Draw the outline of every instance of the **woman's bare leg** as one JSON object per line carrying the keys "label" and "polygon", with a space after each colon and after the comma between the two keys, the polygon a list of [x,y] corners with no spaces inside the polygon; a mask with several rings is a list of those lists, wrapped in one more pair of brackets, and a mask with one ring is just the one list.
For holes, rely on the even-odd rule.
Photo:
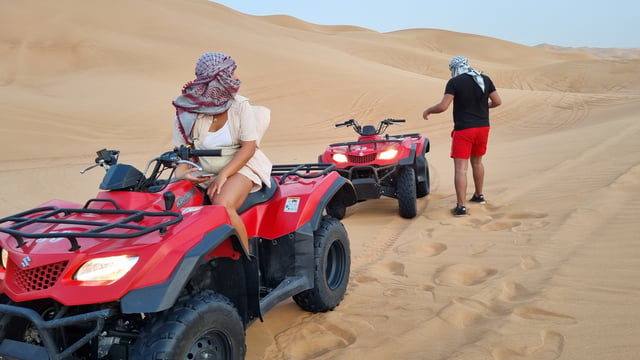
{"label": "woman's bare leg", "polygon": [[249,251],[248,236],[246,228],[244,223],[237,212],[237,211],[246,199],[254,184],[250,179],[239,173],[236,173],[227,179],[222,188],[219,194],[214,195],[211,201],[213,205],[220,205],[224,206],[231,221],[231,225],[235,228],[239,235],[241,241],[246,250]]}

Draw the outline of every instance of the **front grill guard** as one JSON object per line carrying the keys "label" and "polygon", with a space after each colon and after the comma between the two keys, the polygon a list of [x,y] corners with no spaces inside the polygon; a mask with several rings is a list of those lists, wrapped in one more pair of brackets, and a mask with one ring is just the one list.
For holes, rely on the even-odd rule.
{"label": "front grill guard", "polygon": [[[42,344],[48,355],[48,360],[61,360],[67,358],[99,334],[103,329],[105,320],[112,315],[113,310],[107,309],[49,320],[45,320],[34,310],[6,304],[0,304],[0,355],[5,355],[6,350],[4,347],[7,327],[12,317],[16,316],[24,318],[31,322],[38,330]],[[55,341],[52,330],[78,324],[86,325],[89,322],[95,322],[95,327],[81,338],[60,352]]]}
{"label": "front grill guard", "polygon": [[[168,227],[181,221],[182,214],[170,211],[161,211],[153,212],[137,210],[127,210],[121,209],[113,202],[115,209],[89,209],[88,204],[94,201],[106,201],[102,199],[92,199],[82,208],[74,208],[42,207],[29,210],[0,219],[0,224],[12,222],[9,226],[0,226],[0,231],[11,235],[17,242],[17,248],[25,245],[25,238],[67,238],[71,245],[70,252],[80,249],[77,238],[96,238],[125,239],[137,237],[156,231],[164,235],[167,231]],[[53,231],[49,232],[31,232],[21,230],[26,227],[35,224],[62,225],[74,225],[92,228],[86,231],[76,232]],[[86,214],[110,216],[120,218],[115,221],[101,221],[69,219],[70,215]],[[136,224],[141,222],[150,217],[167,217],[157,224],[145,226]],[[116,233],[117,230],[130,231],[123,233]]]}
{"label": "front grill guard", "polygon": [[[394,175],[398,166],[397,164],[393,164],[389,165],[383,166],[363,165],[352,166],[348,168],[344,169],[336,169],[340,175],[350,180],[358,179],[358,177],[354,177],[354,174],[361,173],[363,172],[368,174],[369,173],[373,174],[376,182],[380,184]],[[384,174],[381,177],[380,174]]]}

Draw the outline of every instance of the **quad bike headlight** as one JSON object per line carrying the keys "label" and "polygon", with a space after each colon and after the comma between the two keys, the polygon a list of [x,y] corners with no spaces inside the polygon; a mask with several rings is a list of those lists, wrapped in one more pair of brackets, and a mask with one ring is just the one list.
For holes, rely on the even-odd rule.
{"label": "quad bike headlight", "polygon": [[334,153],[332,156],[332,158],[335,162],[340,163],[344,163],[348,162],[347,156],[345,154],[339,153]]}
{"label": "quad bike headlight", "polygon": [[379,159],[384,160],[389,160],[393,159],[397,156],[398,152],[398,150],[394,148],[395,149],[389,149],[384,151],[380,153],[379,158]]}
{"label": "quad bike headlight", "polygon": [[74,280],[87,281],[114,281],[118,280],[128,273],[137,262],[139,258],[138,256],[122,255],[118,256],[99,258],[88,261],[80,267],[74,276]]}
{"label": "quad bike headlight", "polygon": [[2,249],[1,256],[1,265],[6,271],[6,267],[8,262],[8,252],[4,249]]}

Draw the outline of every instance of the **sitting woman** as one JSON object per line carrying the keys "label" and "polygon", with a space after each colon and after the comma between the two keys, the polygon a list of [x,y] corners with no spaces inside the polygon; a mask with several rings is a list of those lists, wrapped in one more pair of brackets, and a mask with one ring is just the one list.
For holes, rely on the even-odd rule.
{"label": "sitting woman", "polygon": [[184,85],[182,92],[172,103],[176,108],[176,116],[174,126],[174,142],[175,146],[188,145],[196,149],[222,149],[222,157],[201,157],[195,161],[213,176],[198,176],[196,168],[184,163],[178,164],[175,176],[198,184],[204,188],[213,205],[221,205],[225,207],[231,221],[247,251],[249,250],[247,233],[245,225],[237,212],[250,192],[259,190],[263,184],[270,187],[270,176],[272,164],[258,146],[260,131],[256,118],[257,114],[247,98],[237,95],[241,82],[235,75],[236,63],[231,57],[221,53],[205,53],[198,59],[195,70],[196,79]]}

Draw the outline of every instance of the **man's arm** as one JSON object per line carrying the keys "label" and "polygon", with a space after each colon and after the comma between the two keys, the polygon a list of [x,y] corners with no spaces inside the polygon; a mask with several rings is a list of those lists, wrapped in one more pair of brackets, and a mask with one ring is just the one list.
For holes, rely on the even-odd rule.
{"label": "man's arm", "polygon": [[439,103],[428,108],[423,112],[423,119],[428,120],[428,116],[431,114],[437,113],[441,113],[447,110],[454,98],[454,96],[450,94],[445,94],[442,99]]}
{"label": "man's arm", "polygon": [[489,108],[494,108],[501,105],[502,103],[501,97],[499,95],[497,91],[494,91],[489,94]]}

